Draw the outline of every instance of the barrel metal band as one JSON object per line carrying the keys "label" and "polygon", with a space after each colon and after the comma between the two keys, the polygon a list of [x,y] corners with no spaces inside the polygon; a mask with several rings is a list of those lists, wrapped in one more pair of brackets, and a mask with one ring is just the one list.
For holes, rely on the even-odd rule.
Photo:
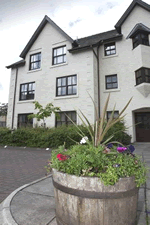
{"label": "barrel metal band", "polygon": [[55,188],[65,193],[76,196],[83,198],[98,199],[117,199],[129,197],[133,196],[137,194],[139,189],[136,187],[127,191],[121,192],[116,192],[118,193],[112,192],[101,192],[87,191],[83,190],[75,189],[68,187],[66,187],[58,183],[53,180],[53,184]]}

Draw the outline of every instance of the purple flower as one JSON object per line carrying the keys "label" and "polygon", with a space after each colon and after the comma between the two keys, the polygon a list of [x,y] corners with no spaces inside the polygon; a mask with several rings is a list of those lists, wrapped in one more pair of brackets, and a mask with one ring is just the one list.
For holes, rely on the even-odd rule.
{"label": "purple flower", "polygon": [[107,145],[107,149],[108,147],[109,149],[113,147],[113,145],[114,144],[110,143]]}
{"label": "purple flower", "polygon": [[120,153],[125,151],[126,150],[128,149],[125,147],[117,147],[117,151]]}
{"label": "purple flower", "polygon": [[130,145],[128,148],[132,154],[134,152],[135,148],[133,145]]}

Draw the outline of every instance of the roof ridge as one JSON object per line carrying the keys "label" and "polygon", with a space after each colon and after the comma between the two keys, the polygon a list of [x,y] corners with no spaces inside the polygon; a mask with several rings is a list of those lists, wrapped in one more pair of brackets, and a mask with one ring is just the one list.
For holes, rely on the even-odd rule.
{"label": "roof ridge", "polygon": [[111,30],[99,33],[93,35],[87,36],[80,38],[77,39],[79,40],[87,38],[98,35],[106,33],[113,31],[117,31],[118,30],[114,29],[112,30]]}

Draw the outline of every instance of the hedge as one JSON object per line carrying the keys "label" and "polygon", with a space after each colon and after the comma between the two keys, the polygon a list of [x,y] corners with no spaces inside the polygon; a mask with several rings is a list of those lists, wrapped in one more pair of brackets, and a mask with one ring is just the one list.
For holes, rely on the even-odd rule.
{"label": "hedge", "polygon": [[[57,128],[22,128],[16,129],[12,133],[10,129],[6,128],[0,128],[0,145],[21,146],[33,147],[46,148],[55,148],[65,143],[66,148],[70,147],[72,145],[76,143],[73,141],[80,142],[81,138],[78,134],[77,132],[77,128],[75,126],[71,125],[67,127],[66,126],[62,126]],[[114,138],[111,141],[116,140],[126,145],[130,144],[131,140],[131,136],[128,135],[125,131],[126,131],[125,127],[123,123],[118,123],[110,130],[105,138],[106,139],[110,134],[114,134]],[[90,140],[90,136],[87,130],[81,124],[79,127]],[[123,130],[123,132],[118,132],[119,129]]]}

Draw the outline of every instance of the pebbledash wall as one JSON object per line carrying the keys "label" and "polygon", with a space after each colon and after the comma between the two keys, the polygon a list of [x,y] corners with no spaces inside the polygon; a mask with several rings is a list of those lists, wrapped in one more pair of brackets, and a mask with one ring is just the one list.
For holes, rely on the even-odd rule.
{"label": "pebbledash wall", "polygon": [[[93,122],[95,118],[93,104],[88,94],[89,93],[95,101],[97,106],[100,106],[100,114],[102,110],[109,92],[111,94],[108,111],[112,111],[115,103],[116,103],[116,110],[120,112],[132,96],[133,98],[130,104],[126,110],[125,122],[127,127],[129,127],[128,133],[132,135],[132,142],[136,141],[135,113],[140,112],[145,113],[150,112],[150,84],[149,82],[136,85],[135,71],[141,68],[141,67],[150,68],[150,46],[139,44],[137,47],[133,48],[132,38],[127,37],[137,24],[141,24],[147,27],[147,33],[150,33],[149,28],[150,30],[150,6],[142,1],[138,0],[134,0],[131,4],[116,25],[116,34],[112,31],[76,40],[76,46],[74,47],[71,41],[66,38],[61,32],[49,23],[46,23],[34,42],[27,52],[25,58],[25,65],[13,64],[7,68],[12,68],[11,75],[10,90],[7,121],[7,126],[12,128],[12,112],[14,112],[14,119],[13,128],[17,128],[18,118],[18,114],[33,113],[35,112],[33,103],[35,100],[40,102],[44,107],[47,103],[52,102],[56,106],[60,107],[62,111],[69,111],[81,109],[84,114]],[[56,97],[56,78],[76,74],[77,76],[77,95]],[[20,88],[20,84],[27,83],[30,82],[35,82],[35,95],[33,100],[19,101]],[[67,57],[66,63],[58,65],[52,65],[52,49],[65,45],[67,49],[66,57]],[[41,51],[41,68],[33,71],[29,71],[29,67],[30,55]],[[106,89],[106,76],[112,75],[117,74],[118,88],[112,89]],[[104,56],[105,44],[113,43],[115,41],[116,50],[116,54],[108,56]],[[46,125],[50,127],[55,126],[55,117],[54,115],[46,120]],[[16,71],[18,71],[15,102],[15,106],[13,108],[14,100],[14,88],[16,80]],[[147,122],[149,125],[149,136],[150,134],[150,118],[147,117]],[[81,122],[77,116],[77,123],[81,125]],[[98,74],[99,76],[99,83],[98,80]],[[35,119],[34,124],[37,122]]]}

